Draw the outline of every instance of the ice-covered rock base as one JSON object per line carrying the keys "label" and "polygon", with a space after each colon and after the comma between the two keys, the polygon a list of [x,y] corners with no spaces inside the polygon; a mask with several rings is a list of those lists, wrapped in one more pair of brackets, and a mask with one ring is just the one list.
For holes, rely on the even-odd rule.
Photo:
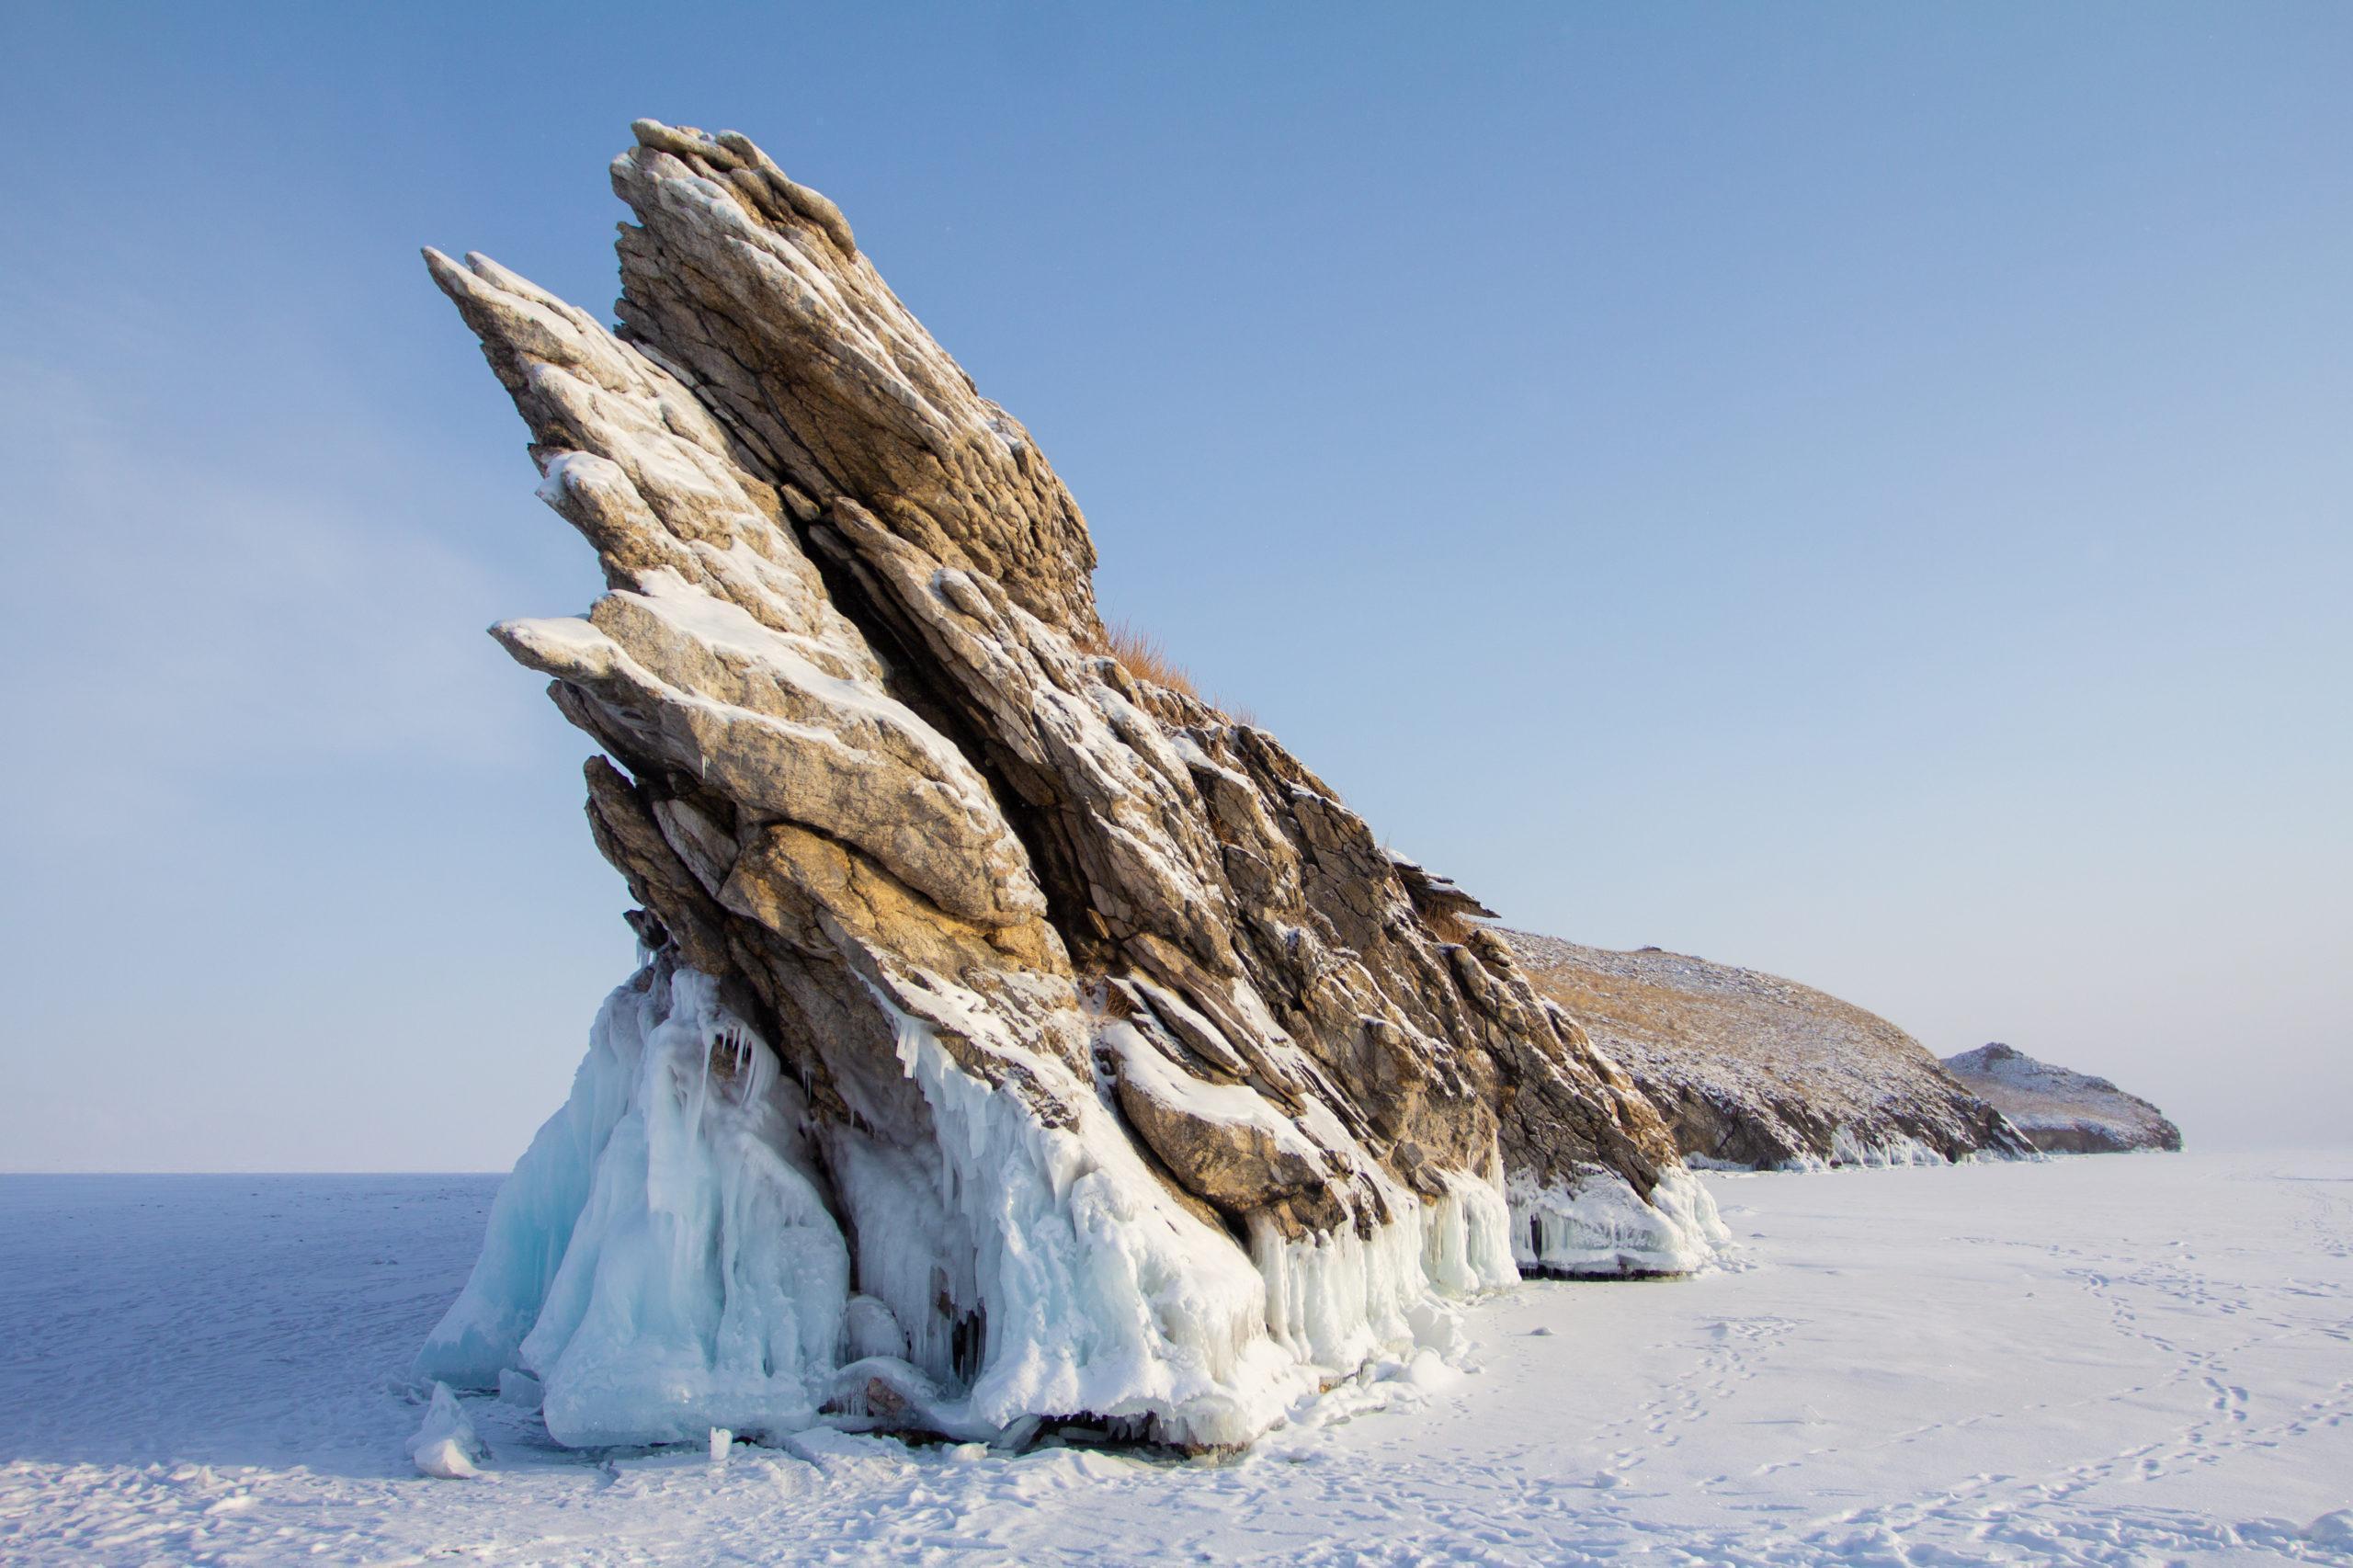
{"label": "ice-covered rock base", "polygon": [[827,1395],[842,1335],[850,1261],[802,1142],[797,1088],[779,1077],[773,1054],[720,1005],[706,976],[645,969],[605,1002],[567,1103],[542,1128],[494,1204],[483,1251],[467,1287],[418,1358],[418,1374],[472,1387],[497,1387],[516,1370],[536,1379],[549,1431],[566,1444],[701,1440],[710,1428],[806,1425]]}
{"label": "ice-covered rock base", "polygon": [[1706,1267],[1729,1236],[1706,1189],[1686,1170],[1665,1172],[1646,1203],[1617,1173],[1595,1169],[1573,1191],[1540,1184],[1523,1173],[1508,1184],[1514,1256],[1524,1273],[1557,1278],[1639,1278],[1691,1273]]}
{"label": "ice-covered rock base", "polygon": [[1108,1087],[1067,1127],[1042,1127],[1028,1105],[961,1070],[923,1022],[902,1015],[900,1062],[927,1106],[938,1142],[912,1151],[850,1126],[812,1138],[802,1091],[704,974],[655,959],[606,999],[567,1102],[542,1128],[494,1202],[481,1259],[416,1361],[416,1375],[538,1404],[551,1436],[569,1446],[707,1441],[711,1431],[782,1436],[820,1423],[1017,1444],[1053,1420],[1197,1449],[1241,1445],[1278,1424],[1295,1403],[1382,1358],[1454,1348],[1453,1302],[1516,1283],[1522,1272],[1641,1275],[1697,1269],[1724,1234],[1704,1190],[1683,1171],[1668,1172],[1645,1204],[1615,1172],[1597,1168],[1574,1191],[1458,1172],[1434,1201],[1391,1189],[1387,1223],[1295,1238],[1260,1219],[1239,1237],[1180,1200],[1119,1130]]}

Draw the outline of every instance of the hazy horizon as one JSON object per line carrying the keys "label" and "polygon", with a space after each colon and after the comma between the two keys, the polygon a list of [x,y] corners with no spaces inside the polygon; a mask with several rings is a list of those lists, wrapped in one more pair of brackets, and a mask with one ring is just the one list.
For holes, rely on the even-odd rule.
{"label": "hazy horizon", "polygon": [[1508,924],[1606,947],[1654,945],[1791,977],[1889,1017],[1940,1057],[1996,1040],[2155,1100],[2197,1148],[2344,1145],[2353,1089],[2353,10],[2316,5],[1814,10],[1500,7],[1467,20],[1402,9],[880,8],[856,17],[707,6],[690,28],[646,30],[624,11],[9,6],[0,9],[0,83],[36,137],[0,300],[0,451],[12,476],[5,644],[19,754],[0,801],[17,1017],[1,1037],[0,1170],[503,1171],[563,1095],[598,1001],[631,968],[626,895],[580,817],[582,738],[481,630],[505,616],[583,612],[599,587],[591,551],[535,499],[523,427],[415,251],[476,249],[597,312],[617,291],[606,168],[637,115],[745,131],[843,208],[877,267],[988,394],[1026,422],[1088,514],[1105,611],[1150,631],[1211,692],[1247,707],[1393,844],[1490,903]]}

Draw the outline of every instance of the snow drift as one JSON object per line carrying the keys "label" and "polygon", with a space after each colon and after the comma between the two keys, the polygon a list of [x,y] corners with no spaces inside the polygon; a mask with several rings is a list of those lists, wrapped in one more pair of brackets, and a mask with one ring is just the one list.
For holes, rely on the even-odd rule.
{"label": "snow drift", "polygon": [[1722,1233],[1656,1113],[1565,1013],[1533,992],[1474,899],[1403,859],[1269,734],[1120,665],[1095,608],[1086,523],[1025,428],[979,392],[876,275],[839,212],[745,140],[642,122],[612,178],[638,222],[623,229],[618,333],[483,257],[426,256],[530,428],[541,496],[596,548],[608,589],[584,618],[508,621],[493,632],[603,753],[586,769],[591,832],[634,895],[644,966],[606,1003],[573,1090],[501,1192],[474,1277],[419,1358],[420,1373],[465,1386],[537,1388],[549,1430],[564,1443],[604,1444],[793,1429],[817,1420],[1009,1439],[1055,1419],[1194,1447],[1245,1443],[1305,1393],[1394,1348],[1446,1335],[1444,1301],[1510,1283],[1521,1270],[1636,1275],[1695,1267]]}

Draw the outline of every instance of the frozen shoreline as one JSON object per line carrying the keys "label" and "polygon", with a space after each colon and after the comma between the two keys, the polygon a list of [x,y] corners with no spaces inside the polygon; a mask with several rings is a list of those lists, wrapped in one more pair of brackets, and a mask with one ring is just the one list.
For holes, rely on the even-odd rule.
{"label": "frozen shoreline", "polygon": [[710,1460],[700,1449],[596,1459],[527,1441],[528,1417],[486,1399],[465,1402],[493,1450],[491,1480],[435,1483],[415,1476],[405,1448],[423,1411],[406,1387],[406,1364],[471,1266],[496,1177],[0,1177],[0,1556],[12,1562],[401,1561],[446,1552],[498,1562],[913,1561],[1573,1562],[1626,1555],[1785,1562],[1924,1560],[1932,1547],[1970,1561],[2353,1560],[2353,1551],[2299,1534],[2353,1494],[2353,1152],[2064,1160],[2045,1164],[1706,1178],[1744,1250],[1741,1267],[1685,1282],[1527,1285],[1470,1311],[1476,1374],[1408,1364],[1371,1389],[1344,1389],[1239,1462],[1194,1466],[1074,1449],[1006,1456],[847,1438]]}

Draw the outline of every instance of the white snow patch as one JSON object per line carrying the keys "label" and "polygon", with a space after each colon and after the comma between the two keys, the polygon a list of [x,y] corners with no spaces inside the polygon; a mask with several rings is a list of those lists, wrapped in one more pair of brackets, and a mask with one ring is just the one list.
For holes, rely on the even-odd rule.
{"label": "white snow patch", "polygon": [[[447,1384],[436,1381],[426,1413],[409,1446],[410,1456],[421,1474],[440,1479],[471,1479],[479,1475],[489,1456],[459,1401]],[[211,1511],[219,1511],[224,1505],[215,1505]]]}

